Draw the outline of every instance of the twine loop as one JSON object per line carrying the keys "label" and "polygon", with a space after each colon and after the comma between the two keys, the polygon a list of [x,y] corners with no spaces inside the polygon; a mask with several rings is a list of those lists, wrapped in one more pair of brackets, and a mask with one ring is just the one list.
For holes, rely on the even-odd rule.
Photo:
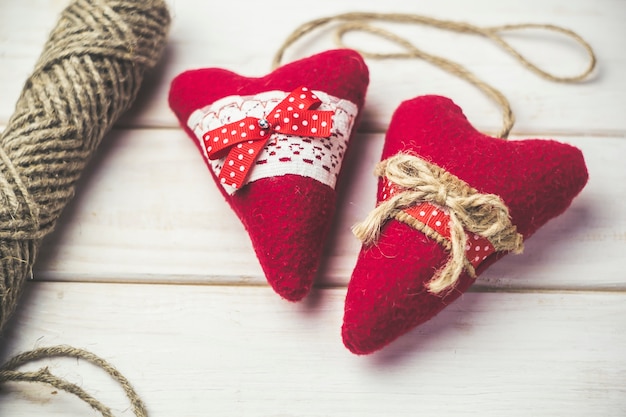
{"label": "twine loop", "polygon": [[[540,77],[557,82],[577,82],[586,79],[593,71],[596,65],[595,53],[589,43],[574,31],[552,24],[523,23],[484,27],[463,22],[439,19],[423,15],[399,13],[350,12],[317,19],[305,23],[295,29],[287,38],[274,56],[272,67],[275,68],[279,66],[288,47],[304,36],[320,27],[335,23],[334,40],[338,47],[354,49],[368,59],[420,59],[430,63],[474,85],[501,108],[503,126],[496,136],[502,138],[507,138],[515,122],[514,113],[508,100],[498,89],[483,81],[459,63],[425,51],[417,47],[410,41],[389,30],[373,25],[372,22],[386,22],[429,26],[444,30],[466,34],[478,35],[490,40],[512,56],[525,67]],[[536,29],[555,32],[571,38],[581,46],[588,56],[588,64],[580,73],[569,76],[557,76],[535,65],[502,37],[504,31]],[[372,52],[349,46],[343,39],[348,32],[360,32],[368,33],[394,43],[402,48],[403,52]]]}
{"label": "twine loop", "polygon": [[18,371],[17,369],[27,363],[39,360],[60,357],[83,359],[102,369],[117,382],[119,383],[130,401],[135,417],[146,417],[147,413],[145,405],[128,380],[112,365],[102,358],[86,350],[63,345],[35,349],[16,355],[0,367],[0,383],[11,382],[31,382],[47,384],[59,390],[73,394],[106,417],[113,417],[111,409],[92,396],[79,386],[54,375],[47,366],[35,371]]}
{"label": "twine loop", "polygon": [[[499,196],[492,194],[483,194],[474,189],[462,180],[445,170],[416,156],[400,153],[378,163],[374,173],[400,187],[400,191],[388,199],[380,203],[364,220],[353,227],[353,233],[366,245],[376,244],[386,220],[395,219],[404,222],[425,233],[447,249],[450,253],[449,259],[444,266],[437,271],[427,287],[431,292],[437,294],[446,292],[454,288],[464,268],[473,279],[476,275],[474,269],[465,256],[465,248],[467,244],[467,231],[489,240],[497,251],[510,251],[519,254],[523,249],[523,238],[511,221],[508,208]],[[449,216],[450,239],[446,239],[402,211],[420,202],[432,203],[446,211]]]}

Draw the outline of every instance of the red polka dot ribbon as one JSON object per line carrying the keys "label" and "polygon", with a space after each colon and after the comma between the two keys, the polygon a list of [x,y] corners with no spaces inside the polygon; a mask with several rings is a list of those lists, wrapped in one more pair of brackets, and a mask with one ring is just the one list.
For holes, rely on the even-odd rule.
{"label": "red polka dot ribbon", "polygon": [[[447,212],[437,205],[427,202],[422,202],[403,210],[407,214],[417,221],[441,236],[446,239],[450,240],[450,231],[449,226],[450,218]],[[495,252],[495,248],[488,239],[480,236],[466,230],[467,241],[465,249],[465,256],[474,268],[477,268],[487,257]],[[382,199],[386,200],[390,198],[395,194],[402,191],[403,189],[387,179],[382,179],[385,181],[382,192]]]}
{"label": "red polka dot ribbon", "polygon": [[273,134],[278,133],[308,137],[331,137],[333,111],[314,110],[321,104],[321,100],[306,87],[301,87],[294,90],[283,100],[264,118],[248,117],[206,132],[203,136],[204,145],[209,159],[220,159],[226,155],[223,167],[219,175],[220,182],[231,186],[237,189],[243,185],[257,157]]}

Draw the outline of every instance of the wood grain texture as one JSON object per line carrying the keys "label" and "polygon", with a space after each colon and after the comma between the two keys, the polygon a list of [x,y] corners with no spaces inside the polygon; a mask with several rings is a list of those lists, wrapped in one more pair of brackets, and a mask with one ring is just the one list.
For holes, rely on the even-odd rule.
{"label": "wood grain texture", "polygon": [[[265,280],[243,227],[221,196],[192,141],[182,131],[144,129],[115,131],[107,140],[83,181],[76,198],[63,217],[57,230],[43,245],[35,276],[45,280],[172,282],[264,285]],[[523,255],[511,255],[496,264],[478,279],[482,286],[500,288],[625,289],[622,254],[626,253],[626,219],[620,214],[626,211],[626,199],[611,199],[611,194],[626,195],[626,170],[615,169],[626,156],[626,142],[622,138],[558,137],[557,139],[580,147],[585,155],[591,178],[589,183],[567,212],[550,222],[528,241]],[[355,149],[349,160],[337,217],[329,240],[323,270],[317,280],[319,286],[344,286],[348,282],[360,245],[349,228],[365,217],[375,204],[376,179],[371,171],[379,159],[384,138],[383,134],[359,134],[352,145]]]}
{"label": "wood grain texture", "polygon": [[[626,181],[625,56],[623,47],[626,1],[540,0],[407,2],[402,0],[379,2],[321,0],[301,8],[283,0],[212,2],[197,0],[170,0],[173,24],[163,61],[147,78],[134,109],[106,137],[54,233],[45,240],[35,271],[9,331],[0,340],[0,360],[37,346],[65,344],[86,348],[111,361],[130,379],[148,405],[150,416],[203,416],[207,415],[293,417],[410,415],[465,416],[626,416]],[[485,272],[465,295],[432,320],[372,356],[356,357],[341,345],[340,334],[345,291],[360,245],[348,229],[367,214],[375,202],[374,165],[378,162],[390,116],[401,101],[424,93],[452,97],[478,129],[490,134],[500,128],[499,110],[473,87],[421,61],[369,61],[371,82],[362,122],[346,164],[337,214],[315,290],[302,304],[281,301],[267,285],[243,227],[215,187],[197,149],[178,126],[165,100],[172,77],[189,68],[217,66],[252,76],[267,74],[274,53],[290,31],[307,20],[349,11],[403,12],[486,25],[527,22],[552,23],[574,30],[592,43],[600,65],[588,83],[560,84],[539,79],[485,39],[418,27],[383,24],[415,42],[418,47],[457,61],[498,88],[510,99],[517,118],[512,138],[554,138],[583,150],[591,178],[567,212],[547,224],[527,242],[524,254],[504,258]],[[57,17],[69,0],[0,1],[0,130],[7,123],[18,96]],[[10,383],[0,389],[0,416],[48,415],[52,416],[97,415],[75,399],[46,387]],[[512,32],[505,37],[538,65],[559,75],[573,74],[585,66],[585,54],[569,40],[536,32]],[[121,391],[101,372],[79,361],[51,360],[50,370],[75,382],[112,406],[115,415],[132,416]],[[287,62],[333,47],[331,32],[321,31],[288,49]],[[353,45],[375,49],[390,46],[360,33],[347,37]]]}
{"label": "wood grain texture", "polygon": [[[601,64],[593,82],[574,85],[554,83],[537,78],[499,49],[484,39],[419,27],[384,26],[408,37],[421,48],[459,62],[502,91],[511,100],[518,119],[515,131],[524,133],[547,132],[555,134],[624,134],[626,127],[621,111],[626,82],[617,68],[624,65],[621,41],[626,34],[622,23],[626,18],[626,5],[620,0],[601,0],[596,2],[557,0],[510,0],[497,5],[489,0],[475,0],[470,7],[457,0],[408,4],[402,0],[366,4],[353,0],[338,4],[333,0],[319,0],[311,7],[290,7],[282,0],[267,0],[263,2],[223,2],[217,10],[209,3],[196,0],[176,1],[170,3],[173,19],[170,40],[161,67],[150,76],[138,105],[123,121],[124,125],[170,127],[176,126],[176,119],[167,107],[167,93],[170,80],[181,71],[199,67],[224,67],[249,76],[262,75],[269,71],[273,55],[289,33],[299,25],[312,19],[350,11],[368,11],[412,13],[488,26],[524,22],[556,24],[576,31],[594,47]],[[368,99],[368,115],[360,129],[380,131],[386,127],[392,112],[401,101],[418,95],[435,93],[449,96],[459,103],[481,130],[495,131],[500,127],[499,110],[470,85],[423,62],[388,61],[369,62],[372,78]],[[0,54],[3,58],[0,75],[0,97],[17,97],[23,81],[27,77],[54,22],[54,17],[68,0],[48,1],[30,0],[3,6]],[[586,66],[584,52],[572,42],[560,36],[544,35],[533,32],[512,32],[507,38],[534,62],[545,69],[560,75],[575,74]],[[285,60],[297,59],[334,46],[329,31],[320,31],[289,50]],[[356,46],[390,48],[368,37],[355,35],[349,39]],[[5,123],[14,108],[11,99],[0,102],[0,124]],[[272,22],[271,30],[263,30],[263,36],[251,35],[249,29],[259,22]],[[588,117],[589,109],[600,109],[592,117]]]}
{"label": "wood grain texture", "polygon": [[[244,287],[51,283],[31,283],[27,300],[38,308],[21,311],[15,323],[13,344],[3,356],[24,348],[65,343],[87,348],[113,362],[134,383],[153,417],[179,415],[287,416],[291,417],[389,415],[543,416],[621,416],[626,410],[624,383],[626,323],[613,320],[614,314],[626,315],[623,295],[603,293],[536,293],[518,294],[480,293],[466,294],[436,318],[376,354],[364,357],[353,356],[342,346],[339,333],[344,289],[319,290],[303,305],[277,301],[269,289]],[[0,415],[85,415],[86,406],[44,388],[10,385],[0,393]],[[88,365],[75,361],[53,360],[48,364],[53,372],[66,376],[111,404],[119,415],[131,415],[117,387]]]}

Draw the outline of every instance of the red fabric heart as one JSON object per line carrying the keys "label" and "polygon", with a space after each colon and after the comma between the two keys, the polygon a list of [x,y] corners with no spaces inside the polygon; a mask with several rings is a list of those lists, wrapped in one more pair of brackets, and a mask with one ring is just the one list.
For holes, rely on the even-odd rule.
{"label": "red fabric heart", "polygon": [[[230,195],[219,183],[216,174],[210,170],[224,197],[247,229],[256,254],[268,281],[278,294],[290,301],[300,300],[309,292],[318,269],[325,242],[336,207],[336,190],[310,177],[288,174],[256,179]],[[196,134],[187,124],[192,113],[228,96],[251,96],[275,90],[288,93],[303,86],[355,104],[359,112],[363,105],[369,80],[368,70],[360,55],[350,50],[332,50],[282,66],[269,74],[259,78],[244,77],[224,69],[210,68],[187,71],[179,75],[172,81],[169,98],[169,104],[187,133],[200,148],[200,142]],[[210,164],[205,155],[205,163]]]}
{"label": "red fabric heart", "polygon": [[[586,184],[588,175],[582,153],[577,148],[551,140],[532,139],[524,140],[505,140],[484,135],[471,126],[459,107],[447,98],[436,96],[423,96],[402,103],[394,114],[387,133],[381,161],[402,151],[412,153],[452,173],[482,193],[497,194],[508,207],[512,222],[525,240],[549,220],[561,214]],[[449,254],[442,246],[406,224],[394,219],[386,223],[376,244],[362,247],[348,287],[346,298],[342,334],[344,345],[355,354],[367,354],[380,349],[400,336],[433,317],[467,290],[475,281],[465,271],[452,291],[439,295],[429,292],[425,285],[432,279],[434,272],[447,262]],[[498,252],[487,258],[476,270],[477,276],[506,253]],[[378,201],[383,199],[383,181],[379,180]]]}

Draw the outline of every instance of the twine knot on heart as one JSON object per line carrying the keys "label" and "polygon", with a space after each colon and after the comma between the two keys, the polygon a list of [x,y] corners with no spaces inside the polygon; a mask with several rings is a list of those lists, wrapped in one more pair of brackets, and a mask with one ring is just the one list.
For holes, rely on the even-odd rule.
{"label": "twine knot on heart", "polygon": [[[354,226],[353,233],[366,245],[376,244],[386,220],[395,219],[407,224],[422,232],[442,245],[451,254],[447,262],[435,274],[433,278],[427,285],[429,291],[435,294],[445,293],[454,288],[462,272],[466,270],[471,277],[476,278],[475,266],[465,253],[470,247],[468,239],[485,239],[494,251],[503,251],[519,253],[523,250],[523,238],[511,221],[508,208],[499,196],[492,194],[484,194],[471,187],[467,183],[444,169],[421,158],[404,153],[399,153],[380,162],[376,167],[375,174],[384,179],[383,201],[368,215],[364,221]],[[410,209],[418,205],[432,207],[432,214],[438,215],[437,227],[413,213]],[[424,210],[418,210],[424,216]]]}

